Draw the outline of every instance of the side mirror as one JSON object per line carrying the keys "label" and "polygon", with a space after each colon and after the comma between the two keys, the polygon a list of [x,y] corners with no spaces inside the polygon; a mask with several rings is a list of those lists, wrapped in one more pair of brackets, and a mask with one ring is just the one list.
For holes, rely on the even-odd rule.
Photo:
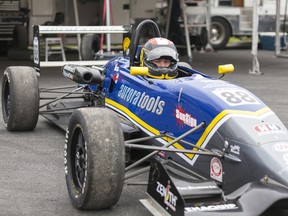
{"label": "side mirror", "polygon": [[234,72],[234,65],[232,64],[228,64],[224,65],[219,65],[218,68],[218,74],[224,74]]}
{"label": "side mirror", "polygon": [[149,74],[148,67],[138,67],[133,66],[131,67],[130,68],[130,74],[133,75],[147,76]]}

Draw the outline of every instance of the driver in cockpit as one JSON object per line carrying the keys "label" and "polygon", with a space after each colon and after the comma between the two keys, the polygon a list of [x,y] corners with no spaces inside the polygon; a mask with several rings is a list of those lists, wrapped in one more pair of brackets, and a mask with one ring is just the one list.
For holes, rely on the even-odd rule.
{"label": "driver in cockpit", "polygon": [[147,41],[143,47],[140,56],[140,66],[148,67],[149,71],[149,77],[160,79],[170,79],[174,78],[178,75],[177,68],[177,64],[179,60],[179,55],[177,51],[176,47],[173,42],[165,38],[157,37],[158,38],[153,38]]}

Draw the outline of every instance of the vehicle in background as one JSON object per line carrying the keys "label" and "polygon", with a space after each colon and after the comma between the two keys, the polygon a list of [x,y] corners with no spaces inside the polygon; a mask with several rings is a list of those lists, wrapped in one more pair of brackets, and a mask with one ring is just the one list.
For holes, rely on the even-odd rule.
{"label": "vehicle in background", "polygon": [[11,1],[0,1],[0,54],[6,54],[7,50],[11,48],[26,49],[28,44],[28,33],[27,29],[28,21],[28,16],[29,10],[22,8],[19,0],[15,0]]}
{"label": "vehicle in background", "polygon": [[[249,0],[210,0],[211,22],[211,29],[210,44],[216,49],[221,49],[225,47],[228,41],[231,36],[252,36],[253,22],[253,1]],[[258,9],[259,21],[258,32],[275,32],[276,14],[276,0],[262,0],[258,2]],[[195,1],[186,0],[187,9],[186,11],[188,18],[188,24],[193,24],[194,25],[205,22],[205,14],[201,9],[206,1]],[[281,22],[282,26],[281,31],[285,31],[285,23],[287,7],[287,0],[280,0],[281,7],[280,5]],[[200,29],[192,28],[190,34],[199,34]],[[195,6],[195,2],[198,4]]]}

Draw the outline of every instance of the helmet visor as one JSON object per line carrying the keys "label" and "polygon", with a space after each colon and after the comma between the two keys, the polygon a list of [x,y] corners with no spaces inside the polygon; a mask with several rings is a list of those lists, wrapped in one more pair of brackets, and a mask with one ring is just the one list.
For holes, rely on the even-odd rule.
{"label": "helmet visor", "polygon": [[179,60],[178,57],[178,53],[173,49],[169,47],[160,46],[148,52],[147,53],[147,59],[148,61],[152,61],[158,59],[162,57],[163,58],[165,57],[172,61],[177,62]]}

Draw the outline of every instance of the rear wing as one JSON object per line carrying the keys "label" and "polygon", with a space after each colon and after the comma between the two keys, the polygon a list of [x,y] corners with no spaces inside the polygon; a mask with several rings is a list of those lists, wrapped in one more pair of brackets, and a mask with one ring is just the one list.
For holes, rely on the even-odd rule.
{"label": "rear wing", "polygon": [[60,67],[66,64],[89,65],[104,65],[107,61],[94,60],[92,61],[48,61],[40,61],[40,38],[42,34],[87,34],[91,33],[96,34],[103,34],[118,33],[123,34],[123,39],[124,45],[128,38],[130,42],[132,27],[126,25],[120,26],[48,26],[34,25],[33,28],[33,55],[34,67],[38,75],[40,75],[40,67]]}

